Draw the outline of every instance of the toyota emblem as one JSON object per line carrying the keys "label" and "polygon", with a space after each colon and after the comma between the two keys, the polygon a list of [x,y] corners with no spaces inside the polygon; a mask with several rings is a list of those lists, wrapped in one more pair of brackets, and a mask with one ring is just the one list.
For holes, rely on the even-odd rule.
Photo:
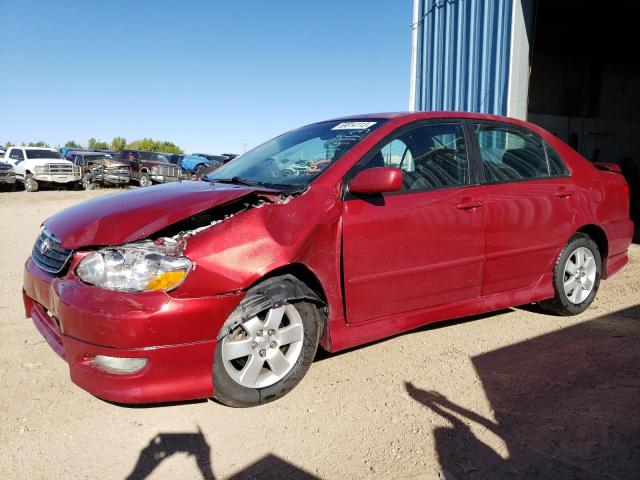
{"label": "toyota emblem", "polygon": [[50,238],[45,238],[39,247],[39,250],[42,255],[46,254],[48,251],[52,249],[52,242]]}

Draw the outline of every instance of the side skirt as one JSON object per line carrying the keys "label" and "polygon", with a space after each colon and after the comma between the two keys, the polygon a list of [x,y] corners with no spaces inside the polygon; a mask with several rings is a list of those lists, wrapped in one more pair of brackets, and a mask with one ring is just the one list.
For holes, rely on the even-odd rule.
{"label": "side skirt", "polygon": [[528,304],[553,297],[552,274],[547,272],[535,286],[491,295],[433,307],[427,309],[399,314],[352,325],[345,322],[344,318],[335,318],[329,324],[328,341],[323,342],[323,347],[331,352],[335,352],[393,336],[431,323],[485,313],[515,306]]}

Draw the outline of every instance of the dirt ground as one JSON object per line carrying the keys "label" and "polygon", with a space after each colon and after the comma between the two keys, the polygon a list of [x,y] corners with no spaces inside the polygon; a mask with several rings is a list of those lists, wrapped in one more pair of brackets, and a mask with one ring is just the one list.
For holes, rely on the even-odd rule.
{"label": "dirt ground", "polygon": [[210,401],[132,408],[109,404],[72,385],[66,364],[54,354],[29,320],[24,318],[21,296],[22,269],[44,218],[77,202],[109,191],[93,192],[56,191],[0,193],[0,479],[79,478],[97,479],[326,478],[455,479],[478,478],[575,478],[614,479],[637,478],[640,467],[640,245],[632,245],[630,265],[602,285],[594,305],[579,317],[563,318],[544,315],[531,306],[431,326],[341,354],[320,354],[306,377],[292,393],[277,402],[251,409],[232,409]]}

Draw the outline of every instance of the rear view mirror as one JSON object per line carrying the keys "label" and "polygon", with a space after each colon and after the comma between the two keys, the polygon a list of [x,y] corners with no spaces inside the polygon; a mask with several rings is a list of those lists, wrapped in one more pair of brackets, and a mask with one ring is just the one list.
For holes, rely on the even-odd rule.
{"label": "rear view mirror", "polygon": [[375,167],[360,171],[349,183],[349,191],[353,193],[366,194],[392,192],[401,190],[403,185],[403,173],[399,168],[393,167]]}

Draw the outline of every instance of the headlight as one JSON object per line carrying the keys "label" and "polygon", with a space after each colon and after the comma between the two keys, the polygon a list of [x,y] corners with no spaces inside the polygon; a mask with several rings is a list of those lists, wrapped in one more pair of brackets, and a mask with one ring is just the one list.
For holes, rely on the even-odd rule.
{"label": "headlight", "polygon": [[183,256],[177,256],[175,251],[162,245],[157,245],[151,242],[142,242],[115,247],[109,247],[90,254],[81,260],[76,269],[76,274],[83,282],[112,290],[137,292],[158,290],[169,291],[179,286],[184,280],[191,269],[192,265],[191,261]]}
{"label": "headlight", "polygon": [[34,169],[34,173],[38,174],[46,172],[45,171],[45,167],[43,166],[35,166]]}
{"label": "headlight", "polygon": [[160,173],[160,167],[156,166],[152,166],[151,170],[151,174],[154,175],[156,175]]}

